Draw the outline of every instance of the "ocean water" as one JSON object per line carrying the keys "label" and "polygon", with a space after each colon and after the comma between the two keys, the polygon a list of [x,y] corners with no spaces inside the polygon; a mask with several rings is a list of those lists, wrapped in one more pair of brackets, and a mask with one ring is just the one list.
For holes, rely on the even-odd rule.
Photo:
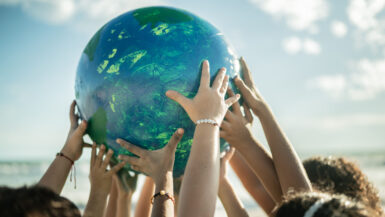
{"label": "ocean water", "polygon": [[[50,163],[50,160],[38,161],[0,161],[0,185],[4,185],[14,187],[19,187],[25,185],[30,185],[38,182],[40,178],[48,167]],[[383,206],[385,203],[385,152],[380,153],[364,153],[345,155],[344,156],[351,160],[355,161],[369,178],[369,180],[378,188]],[[87,159],[83,159],[76,164],[77,180],[77,188],[74,190],[74,183],[67,180],[62,195],[73,201],[80,209],[84,209],[87,202],[90,186],[88,177],[89,171],[89,164]],[[242,201],[251,216],[265,216],[260,208],[245,190],[233,171],[229,171],[229,177],[237,194]],[[137,191],[133,196],[133,203],[132,208],[134,209],[136,204],[135,202],[137,199],[144,180],[144,176],[140,176]],[[224,209],[218,199],[216,212],[215,216],[226,216]]]}

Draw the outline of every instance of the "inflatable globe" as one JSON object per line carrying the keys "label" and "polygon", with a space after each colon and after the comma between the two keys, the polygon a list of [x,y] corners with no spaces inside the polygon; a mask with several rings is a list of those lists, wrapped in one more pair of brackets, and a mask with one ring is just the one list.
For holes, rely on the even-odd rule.
{"label": "inflatable globe", "polygon": [[[104,25],[92,38],[88,43],[83,52],[77,70],[75,89],[76,99],[80,115],[82,119],[88,120],[88,135],[98,144],[104,144],[115,151],[114,162],[118,161],[116,157],[119,154],[131,154],[114,141],[121,138],[140,147],[151,150],[159,149],[165,146],[177,128],[183,128],[185,133],[176,150],[174,170],[174,176],[182,175],[188,159],[192,142],[195,126],[181,106],[164,95],[167,90],[175,90],[191,98],[196,95],[199,86],[201,62],[205,59],[209,60],[212,81],[221,67],[226,67],[228,75],[232,78],[239,72],[239,63],[232,47],[228,44],[219,30],[206,21],[184,10],[166,7],[148,7],[135,10],[122,14]],[[221,140],[221,149],[225,147],[225,142]],[[129,172],[128,164],[123,171]]]}

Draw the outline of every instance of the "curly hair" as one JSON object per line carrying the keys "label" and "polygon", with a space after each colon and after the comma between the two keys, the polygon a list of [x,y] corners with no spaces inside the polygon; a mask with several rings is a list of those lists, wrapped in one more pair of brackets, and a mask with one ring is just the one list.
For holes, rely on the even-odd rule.
{"label": "curly hair", "polygon": [[327,193],[315,192],[290,192],[283,200],[280,205],[275,212],[275,217],[303,217],[308,210],[318,201],[323,200],[320,207],[316,210],[312,217],[373,217],[377,216],[375,212],[360,202],[352,200],[352,199],[344,195],[332,195]]}
{"label": "curly hair", "polygon": [[381,207],[381,204],[377,189],[371,184],[365,175],[356,164],[342,157],[326,157],[316,156],[305,160],[303,164],[314,189],[323,192],[327,192],[333,194],[342,194],[351,198],[362,202],[376,211],[379,216],[383,216],[383,211]]}
{"label": "curly hair", "polygon": [[78,208],[72,202],[65,198],[59,195],[47,188],[38,186],[33,186],[29,187],[25,186],[16,189],[7,187],[0,187],[0,216],[5,217],[27,217],[31,216],[68,217],[81,217],[80,212]]}

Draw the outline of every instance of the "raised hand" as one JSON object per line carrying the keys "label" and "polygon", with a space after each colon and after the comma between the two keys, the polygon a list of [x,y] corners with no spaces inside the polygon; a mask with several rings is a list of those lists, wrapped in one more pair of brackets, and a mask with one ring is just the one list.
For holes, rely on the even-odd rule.
{"label": "raised hand", "polygon": [[75,114],[75,111],[76,101],[74,100],[71,105],[70,110],[70,123],[71,123],[69,132],[64,146],[61,151],[64,154],[74,161],[78,160],[82,154],[83,147],[91,147],[91,145],[84,142],[83,137],[86,131],[87,127],[87,123],[84,119],[79,126],[79,123],[78,125],[79,117],[79,116]]}
{"label": "raised hand", "polygon": [[238,75],[234,80],[236,85],[240,91],[244,100],[248,106],[254,113],[255,115],[259,116],[261,112],[262,112],[269,107],[268,106],[266,102],[263,98],[261,94],[260,94],[253,81],[251,73],[244,59],[240,58],[241,65],[244,79],[244,82]]}
{"label": "raised hand", "polygon": [[227,172],[228,163],[231,159],[234,154],[235,150],[235,148],[231,147],[230,149],[226,151],[223,157],[221,158],[220,163],[220,179],[219,177],[220,182],[224,180],[226,178]]}
{"label": "raised hand", "polygon": [[123,167],[125,163],[121,162],[113,167],[108,171],[107,167],[113,154],[113,152],[110,148],[103,161],[103,157],[106,149],[104,145],[101,145],[97,154],[96,148],[96,144],[93,144],[92,148],[90,166],[90,174],[89,176],[91,185],[91,189],[87,205],[84,212],[83,217],[101,217],[103,216],[107,198],[109,192],[111,188],[113,175],[117,173]]}
{"label": "raised hand", "polygon": [[225,100],[224,98],[228,85],[229,77],[225,74],[226,70],[225,68],[221,68],[218,73],[212,85],[210,87],[210,78],[209,63],[206,59],[202,64],[202,68],[200,86],[196,95],[193,99],[189,99],[177,92],[172,90],[167,91],[166,94],[169,98],[175,101],[181,105],[195,124],[197,120],[206,119],[211,119],[215,121],[219,125],[220,125],[228,109],[232,104],[238,100],[240,96],[238,94]]}
{"label": "raised hand", "polygon": [[110,148],[107,153],[104,159],[103,158],[106,149],[104,145],[101,145],[97,154],[96,151],[96,143],[92,147],[90,167],[90,173],[91,191],[96,191],[101,193],[105,193],[107,195],[111,187],[113,175],[117,173],[123,167],[125,163],[121,162],[113,167],[108,171],[107,168],[110,162],[113,152]]}
{"label": "raised hand", "polygon": [[175,151],[178,144],[183,136],[184,130],[180,128],[173,135],[166,146],[161,149],[151,151],[143,149],[128,142],[118,138],[117,142],[129,151],[138,156],[139,157],[132,156],[120,155],[118,158],[130,164],[132,169],[143,173],[151,177],[156,183],[162,179],[166,173],[172,173],[175,156]]}
{"label": "raised hand", "polygon": [[[232,111],[228,110],[226,114],[225,119],[222,123],[221,126],[220,136],[233,146],[237,148],[242,145],[246,145],[254,142],[254,138],[251,130],[253,119],[253,117],[248,106],[244,102],[243,107],[245,115],[242,114],[241,108],[239,103],[235,102],[232,106]],[[228,92],[229,97],[234,96],[234,93],[229,87]]]}

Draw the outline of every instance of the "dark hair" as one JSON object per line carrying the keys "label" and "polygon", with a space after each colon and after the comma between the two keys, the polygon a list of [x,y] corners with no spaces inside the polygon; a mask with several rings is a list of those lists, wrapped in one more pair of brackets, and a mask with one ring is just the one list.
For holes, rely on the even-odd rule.
{"label": "dark hair", "polygon": [[343,194],[355,200],[359,200],[376,211],[381,216],[383,213],[380,200],[377,189],[370,183],[365,175],[356,164],[342,157],[327,157],[315,156],[317,157],[312,157],[304,161],[303,164],[314,189],[323,192],[327,192],[333,194]]}
{"label": "dark hair", "polygon": [[51,190],[47,188],[38,186],[33,186],[29,187],[26,186],[18,188],[0,187],[0,217],[27,217],[34,214],[38,214],[42,216],[57,217],[81,217],[80,212],[78,208],[72,202],[65,198],[57,194]]}
{"label": "dark hair", "polygon": [[318,201],[322,201],[320,200],[323,199],[321,206],[316,210],[312,217],[373,217],[377,215],[369,208],[363,204],[355,201],[343,195],[333,195],[325,193],[317,192],[291,192],[285,197],[280,205],[275,212],[275,217],[303,217],[308,210]]}

